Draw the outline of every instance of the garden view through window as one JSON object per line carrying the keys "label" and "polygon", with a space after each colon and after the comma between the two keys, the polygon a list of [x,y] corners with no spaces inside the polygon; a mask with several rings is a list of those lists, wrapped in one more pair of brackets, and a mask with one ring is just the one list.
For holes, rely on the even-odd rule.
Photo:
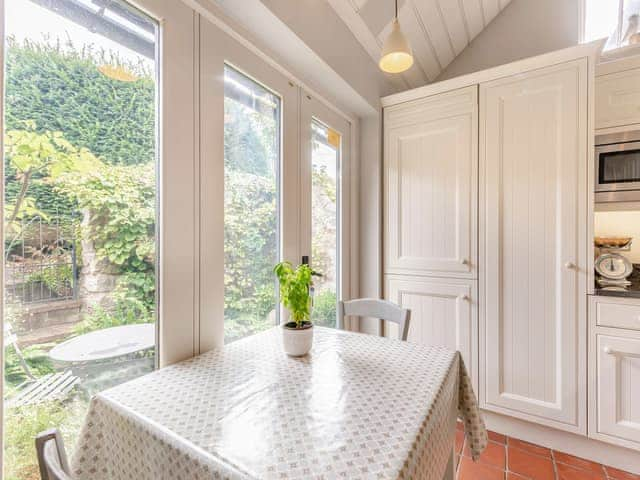
{"label": "garden view through window", "polygon": [[339,173],[341,146],[341,137],[339,133],[314,119],[311,126],[312,143],[311,174],[311,211],[312,239],[311,243],[313,268],[322,275],[314,279],[314,294],[312,314],[312,321],[318,325],[335,327],[337,319],[337,297],[339,273],[338,243],[339,223],[338,213],[339,193]]}
{"label": "garden view through window", "polygon": [[151,371],[155,366],[156,280],[156,229],[157,101],[156,23],[121,0],[102,2],[82,0],[48,2],[25,0],[5,0],[6,36],[4,199],[5,266],[4,348],[5,355],[4,478],[8,480],[35,480],[39,478],[33,440],[37,433],[52,427],[60,428],[71,452],[91,394]]}
{"label": "garden view through window", "polygon": [[278,323],[277,289],[273,268],[279,258],[279,173],[281,153],[281,98],[272,92],[231,67],[225,66],[224,136],[224,173],[225,177],[224,208],[224,255],[225,263],[224,328],[225,342],[230,342],[245,336],[270,328]]}

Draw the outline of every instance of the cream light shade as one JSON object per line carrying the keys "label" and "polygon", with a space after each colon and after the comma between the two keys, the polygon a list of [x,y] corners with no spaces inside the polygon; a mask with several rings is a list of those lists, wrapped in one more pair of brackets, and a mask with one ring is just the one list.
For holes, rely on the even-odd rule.
{"label": "cream light shade", "polygon": [[406,38],[402,32],[397,18],[394,18],[391,31],[384,43],[379,64],[380,69],[388,73],[400,73],[406,71],[412,66],[414,61],[411,48]]}

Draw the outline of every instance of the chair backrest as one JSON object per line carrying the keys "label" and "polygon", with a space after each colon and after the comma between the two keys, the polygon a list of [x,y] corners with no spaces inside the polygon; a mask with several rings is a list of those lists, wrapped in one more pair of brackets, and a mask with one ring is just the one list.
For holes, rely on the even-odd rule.
{"label": "chair backrest", "polygon": [[391,302],[384,300],[368,298],[346,301],[339,301],[338,324],[339,329],[344,327],[344,316],[372,317],[394,323],[398,325],[399,334],[398,336],[400,340],[406,341],[408,334],[410,318],[410,310],[399,306]]}
{"label": "chair backrest", "polygon": [[53,429],[37,434],[35,442],[37,457],[39,465],[41,478],[43,480],[72,480],[69,466],[62,438],[58,430]]}

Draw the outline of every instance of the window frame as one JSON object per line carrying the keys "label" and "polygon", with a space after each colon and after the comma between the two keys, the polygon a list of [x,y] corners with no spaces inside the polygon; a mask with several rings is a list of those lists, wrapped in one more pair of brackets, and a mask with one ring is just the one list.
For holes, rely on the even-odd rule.
{"label": "window frame", "polygon": [[[299,89],[291,80],[205,18],[200,17],[199,25],[200,37],[200,138],[199,146],[201,171],[200,178],[200,326],[196,342],[199,353],[224,345],[224,66],[228,65],[255,81],[281,98],[281,106],[279,194],[280,212],[279,257],[293,262],[299,258],[299,220],[297,186],[299,182],[298,154],[299,148],[298,132],[299,102]],[[280,321],[286,321],[287,311],[280,308]]]}
{"label": "window frame", "polygon": [[[300,129],[301,133],[301,178],[300,187],[301,208],[302,212],[300,230],[302,254],[309,257],[313,266],[313,261],[311,249],[312,229],[312,186],[311,182],[312,160],[312,122],[316,121],[339,132],[341,136],[341,150],[339,162],[339,174],[337,212],[337,300],[344,300],[352,298],[353,291],[352,278],[352,237],[354,222],[352,194],[353,165],[352,160],[352,126],[351,122],[319,101],[309,92],[303,90],[301,97]],[[356,329],[356,321],[346,318],[344,328],[348,330]]]}

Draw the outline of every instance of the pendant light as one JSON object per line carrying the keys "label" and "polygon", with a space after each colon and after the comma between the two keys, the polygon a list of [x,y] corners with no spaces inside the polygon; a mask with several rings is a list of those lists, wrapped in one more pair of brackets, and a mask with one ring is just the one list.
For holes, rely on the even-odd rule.
{"label": "pendant light", "polygon": [[392,25],[392,29],[384,43],[379,64],[379,68],[383,71],[389,73],[400,73],[409,69],[413,64],[413,55],[409,44],[406,38],[402,32],[398,20],[398,2],[395,0],[395,16]]}

